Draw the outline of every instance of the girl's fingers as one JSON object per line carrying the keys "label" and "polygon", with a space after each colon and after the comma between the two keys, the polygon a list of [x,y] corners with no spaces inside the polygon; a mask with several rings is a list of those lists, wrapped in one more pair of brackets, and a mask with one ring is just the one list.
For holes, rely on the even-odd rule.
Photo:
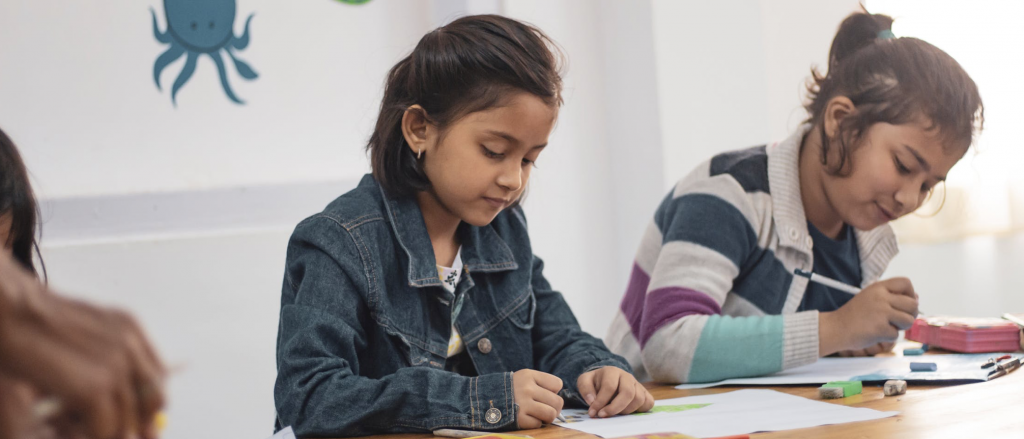
{"label": "girl's fingers", "polygon": [[617,414],[629,414],[634,412],[641,407],[641,406],[646,400],[645,390],[638,382],[634,382],[633,386],[634,388],[634,395],[630,403],[620,412]]}
{"label": "girl's fingers", "polygon": [[536,393],[533,396],[534,401],[549,407],[556,411],[556,414],[561,411],[564,401],[558,394],[549,391],[545,389],[538,389]]}
{"label": "girl's fingers", "polygon": [[578,380],[577,385],[580,395],[589,406],[596,398],[596,392],[594,380],[595,380],[596,372],[592,371],[582,374]]}
{"label": "girl's fingers", "polygon": [[588,414],[592,417],[597,417],[599,412],[610,402],[615,395],[618,384],[618,378],[616,374],[609,370],[599,369],[598,372],[599,376],[598,383],[598,393],[594,401],[590,406]]}
{"label": "girl's fingers", "polygon": [[524,412],[520,412],[517,417],[517,425],[519,429],[524,430],[540,428],[542,426],[542,422],[536,418]]}
{"label": "girl's fingers", "polygon": [[598,417],[608,417],[616,415],[622,412],[628,404],[632,402],[635,395],[635,388],[632,384],[633,379],[632,376],[623,374],[619,376],[619,380],[616,385],[617,389],[616,395],[610,403],[598,412]]}
{"label": "girl's fingers", "polygon": [[648,412],[654,407],[655,401],[651,393],[645,389],[646,397],[645,403],[641,406],[640,411],[643,412]]}

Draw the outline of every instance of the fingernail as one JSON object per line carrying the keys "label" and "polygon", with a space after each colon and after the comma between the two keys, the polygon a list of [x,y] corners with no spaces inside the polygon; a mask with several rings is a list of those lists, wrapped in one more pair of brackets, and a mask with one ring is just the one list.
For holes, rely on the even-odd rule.
{"label": "fingernail", "polygon": [[591,417],[595,417],[595,412],[592,408],[590,411],[589,409],[588,415]]}
{"label": "fingernail", "polygon": [[606,417],[606,412],[603,410],[599,412],[598,417],[602,417],[600,418]]}
{"label": "fingernail", "polygon": [[592,404],[595,398],[595,395],[591,393],[592,394],[587,394],[585,397],[587,404]]}

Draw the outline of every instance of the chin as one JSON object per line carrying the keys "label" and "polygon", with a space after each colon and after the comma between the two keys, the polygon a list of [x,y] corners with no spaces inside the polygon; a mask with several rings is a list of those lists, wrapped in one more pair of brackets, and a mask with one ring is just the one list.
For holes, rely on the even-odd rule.
{"label": "chin", "polygon": [[474,215],[469,215],[462,218],[463,221],[473,226],[478,227],[483,227],[489,225],[498,214],[478,213]]}

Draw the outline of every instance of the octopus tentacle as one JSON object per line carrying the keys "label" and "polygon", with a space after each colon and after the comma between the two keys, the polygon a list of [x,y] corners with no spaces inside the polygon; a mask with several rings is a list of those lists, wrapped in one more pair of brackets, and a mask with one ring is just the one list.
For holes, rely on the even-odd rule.
{"label": "octopus tentacle", "polygon": [[179,89],[188,81],[195,70],[196,66],[196,62],[198,55],[190,52],[188,55],[185,66],[175,81],[172,88],[172,102],[176,108],[176,95]]}
{"label": "octopus tentacle", "polygon": [[208,53],[215,63],[217,67],[221,84],[227,96],[234,102],[238,104],[244,104],[234,93],[229,85],[224,64],[219,51],[216,51]]}
{"label": "octopus tentacle", "polygon": [[165,52],[159,56],[154,65],[153,70],[153,76],[158,90],[163,91],[160,82],[160,75],[163,69],[169,64],[175,61],[185,53],[185,49],[173,41],[170,47]]}
{"label": "octopus tentacle", "polygon": [[255,14],[253,13],[247,18],[243,34],[239,37],[232,37],[230,45],[236,49],[240,50],[244,49],[248,46],[249,42],[249,26],[252,19]]}
{"label": "octopus tentacle", "polygon": [[168,32],[160,32],[155,11],[151,6],[150,10],[152,15],[153,28],[154,36],[159,42],[163,43],[167,43],[171,42],[171,37]]}
{"label": "octopus tentacle", "polygon": [[247,63],[243,61],[238,59],[233,52],[230,46],[226,46],[225,50],[234,63],[235,66],[241,76],[246,79],[252,80],[258,77],[258,73],[253,70]]}

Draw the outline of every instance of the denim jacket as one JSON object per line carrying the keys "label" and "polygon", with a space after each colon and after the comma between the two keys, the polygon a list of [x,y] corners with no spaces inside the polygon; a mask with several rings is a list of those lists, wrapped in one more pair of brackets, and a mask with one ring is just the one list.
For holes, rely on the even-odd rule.
{"label": "denim jacket", "polygon": [[[425,432],[443,428],[483,430],[515,429],[517,416],[511,372],[527,368],[554,374],[563,380],[562,396],[572,403],[583,404],[575,385],[580,374],[608,365],[631,371],[624,359],[609,352],[603,342],[582,331],[562,295],[552,289],[542,274],[543,262],[533,255],[523,212],[519,207],[504,210],[487,227],[459,226],[465,272],[453,295],[442,288],[424,219],[414,198],[390,199],[369,174],[353,190],[341,196],[321,212],[299,223],[288,244],[277,344],[277,378],[274,391],[278,427],[291,425],[298,436],[350,436],[380,433]],[[464,376],[444,370],[454,308],[459,308],[455,322],[477,375]]]}

